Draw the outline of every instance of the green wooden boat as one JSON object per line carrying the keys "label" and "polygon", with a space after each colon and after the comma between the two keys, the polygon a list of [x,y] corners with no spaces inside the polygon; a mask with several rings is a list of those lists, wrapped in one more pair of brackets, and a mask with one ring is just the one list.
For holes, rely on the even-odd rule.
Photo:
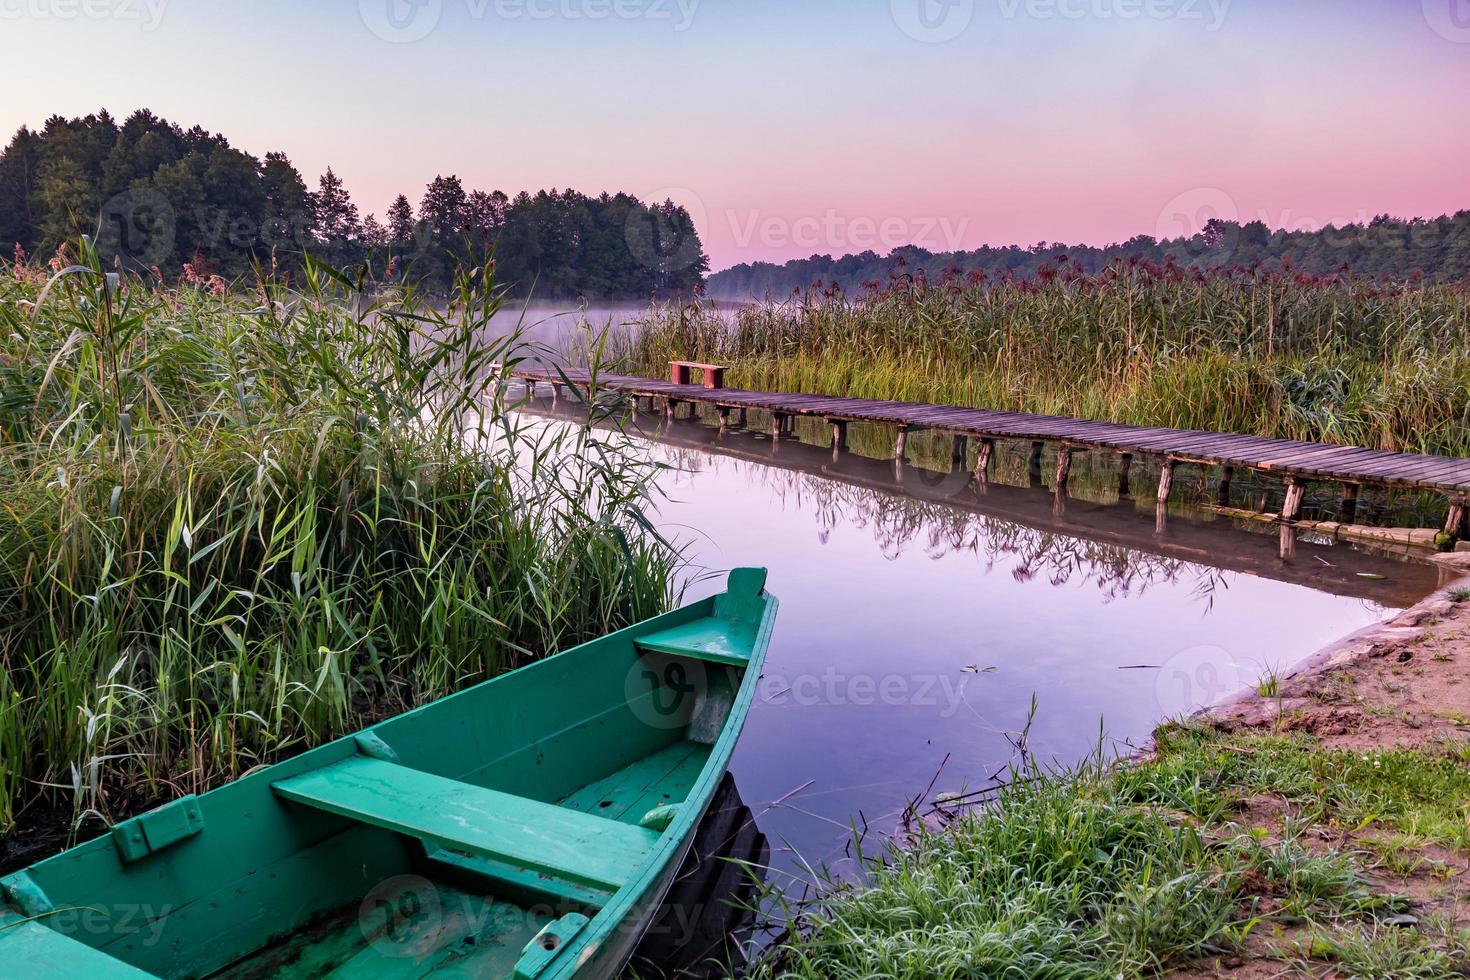
{"label": "green wooden boat", "polygon": [[726,766],[752,698],[777,611],[762,569],[737,569],[723,593],[569,650],[199,795],[188,796],[113,827],[110,833],[0,879],[0,975],[39,977],[436,977],[575,978],[613,976],[654,917]]}

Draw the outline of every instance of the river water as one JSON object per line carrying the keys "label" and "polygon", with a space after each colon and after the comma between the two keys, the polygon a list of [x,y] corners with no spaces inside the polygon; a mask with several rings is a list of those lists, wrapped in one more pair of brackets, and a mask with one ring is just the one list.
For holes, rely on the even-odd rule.
{"label": "river water", "polygon": [[731,767],[741,794],[771,842],[775,875],[824,864],[841,874],[855,826],[873,836],[894,834],[912,798],[980,790],[1017,760],[1019,743],[1039,762],[1075,763],[1093,751],[1126,752],[1163,720],[1220,699],[1429,593],[1439,580],[1430,566],[1339,545],[1301,541],[1290,560],[1279,558],[1279,539],[1176,508],[1160,531],[1147,479],[1138,501],[1107,489],[1106,463],[1079,453],[1069,498],[1028,484],[1013,455],[997,462],[997,477],[982,494],[966,475],[870,458],[737,430],[724,436],[699,421],[680,421],[655,438],[656,418],[637,418],[651,453],[666,465],[657,522],[691,559],[690,599],[721,590],[724,569],[763,564],[781,607],[762,681]]}

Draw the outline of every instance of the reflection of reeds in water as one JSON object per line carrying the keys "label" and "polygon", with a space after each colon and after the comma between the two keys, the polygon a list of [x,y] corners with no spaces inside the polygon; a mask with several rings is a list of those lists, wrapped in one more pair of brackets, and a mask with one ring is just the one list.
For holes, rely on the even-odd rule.
{"label": "reflection of reeds in water", "polygon": [[[917,544],[931,560],[959,553],[972,553],[985,560],[985,572],[1008,563],[1012,577],[1019,582],[1038,580],[1057,586],[1071,584],[1094,585],[1110,600],[1138,596],[1159,584],[1193,580],[1195,592],[1208,600],[1224,581],[1225,571],[1212,567],[1051,531],[933,501],[861,487],[808,474],[731,460],[718,465],[732,465],[748,485],[766,490],[781,507],[812,512],[823,544],[835,529],[846,526],[869,531],[886,559],[896,560]],[[713,459],[702,451],[667,447],[670,463],[679,470],[696,473],[709,469]]]}

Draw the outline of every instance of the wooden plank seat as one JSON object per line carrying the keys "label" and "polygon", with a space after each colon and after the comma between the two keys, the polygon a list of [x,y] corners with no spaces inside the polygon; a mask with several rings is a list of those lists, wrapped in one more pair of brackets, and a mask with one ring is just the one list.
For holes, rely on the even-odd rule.
{"label": "wooden plank seat", "polygon": [[673,384],[686,385],[691,384],[690,375],[691,369],[700,369],[703,373],[703,388],[714,390],[722,388],[726,366],[700,362],[670,360],[671,373],[670,377]]}
{"label": "wooden plank seat", "polygon": [[752,645],[753,633],[747,624],[723,618],[705,617],[682,625],[636,638],[635,643],[640,650],[658,652],[742,667],[748,662]]}
{"label": "wooden plank seat", "polygon": [[660,837],[656,831],[451,779],[361,755],[272,784],[274,792],[283,799],[423,840],[429,844],[490,859],[498,864],[611,892],[630,880]]}

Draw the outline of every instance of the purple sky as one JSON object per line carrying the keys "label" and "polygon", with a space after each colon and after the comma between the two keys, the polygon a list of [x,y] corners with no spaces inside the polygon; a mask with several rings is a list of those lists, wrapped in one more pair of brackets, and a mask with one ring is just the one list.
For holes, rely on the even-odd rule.
{"label": "purple sky", "polygon": [[1102,243],[1144,233],[1175,236],[1216,214],[1295,228],[1393,215],[1432,215],[1470,207],[1470,0],[514,0],[339,0],[308,4],[269,0],[0,0],[0,58],[12,83],[0,105],[0,130],[107,107],[119,118],[143,105],[183,125],[199,123],[255,153],[284,149],[312,181],[329,163],[345,179],[363,210],[381,213],[400,190],[416,202],[435,173],[457,173],[471,188],[624,190],[649,198],[671,197],[692,209],[717,269],[741,260],[890,248],[910,241],[934,249],[1057,240]]}

